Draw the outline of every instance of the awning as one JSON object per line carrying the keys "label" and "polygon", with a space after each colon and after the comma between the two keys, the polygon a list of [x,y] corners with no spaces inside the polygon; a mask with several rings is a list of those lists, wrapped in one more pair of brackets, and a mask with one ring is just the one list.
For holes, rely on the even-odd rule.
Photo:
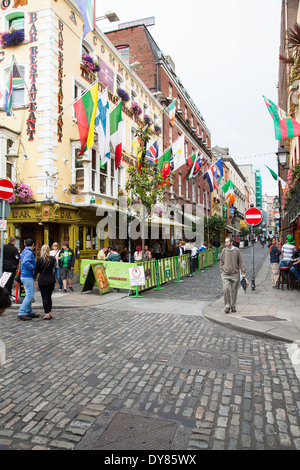
{"label": "awning", "polygon": [[234,227],[227,225],[226,224],[226,228],[233,231],[240,233],[241,231]]}

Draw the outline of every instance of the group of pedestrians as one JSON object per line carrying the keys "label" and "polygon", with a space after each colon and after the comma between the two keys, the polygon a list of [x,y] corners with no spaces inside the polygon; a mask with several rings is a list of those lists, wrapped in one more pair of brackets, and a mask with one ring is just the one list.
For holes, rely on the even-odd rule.
{"label": "group of pedestrians", "polygon": [[280,242],[274,237],[273,237],[269,246],[270,255],[270,259],[272,274],[272,288],[279,288],[279,281],[280,267],[289,267],[292,274],[298,282],[300,278],[300,249],[296,250],[295,241],[292,235],[288,234],[286,242],[281,248]]}
{"label": "group of pedestrians", "polygon": [[53,243],[51,252],[49,245],[43,245],[40,252],[40,256],[36,260],[34,252],[35,246],[35,241],[31,238],[26,239],[24,243],[25,247],[21,254],[15,246],[15,238],[11,237],[8,243],[4,248],[4,260],[3,267],[4,271],[12,273],[6,285],[6,288],[10,296],[10,301],[14,300],[12,293],[12,288],[18,266],[20,259],[19,280],[24,285],[25,297],[20,307],[18,317],[20,320],[27,321],[40,316],[32,311],[32,303],[34,302],[35,288],[35,282],[37,281],[39,290],[41,295],[45,314],[42,319],[49,320],[52,318],[52,294],[55,290],[55,282],[58,281],[59,289],[67,293],[67,282],[68,280],[70,290],[73,291],[72,285],[75,260],[75,255],[73,250],[69,247],[68,242],[63,242],[60,251],[58,243]]}

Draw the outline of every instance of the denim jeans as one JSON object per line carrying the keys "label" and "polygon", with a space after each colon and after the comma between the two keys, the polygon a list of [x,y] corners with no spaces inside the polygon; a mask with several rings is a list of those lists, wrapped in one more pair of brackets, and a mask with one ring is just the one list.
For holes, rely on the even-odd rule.
{"label": "denim jeans", "polygon": [[33,313],[31,304],[34,298],[35,291],[34,290],[34,284],[35,280],[33,278],[29,278],[23,277],[21,274],[21,281],[24,286],[25,292],[26,294],[24,299],[19,310],[19,316],[23,316],[32,314]]}
{"label": "denim jeans", "polygon": [[300,270],[298,269],[294,266],[293,265],[290,269],[290,273],[291,271],[292,273],[297,280],[300,278]]}
{"label": "denim jeans", "polygon": [[[59,288],[62,289],[63,285],[61,278],[60,272],[60,268],[59,267],[55,268],[54,277],[54,283],[56,278],[59,284]],[[54,288],[55,290],[55,287]]]}

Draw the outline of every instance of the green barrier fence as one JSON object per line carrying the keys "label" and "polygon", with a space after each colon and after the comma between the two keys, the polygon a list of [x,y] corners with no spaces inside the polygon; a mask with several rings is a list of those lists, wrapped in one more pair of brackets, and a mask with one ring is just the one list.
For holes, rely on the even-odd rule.
{"label": "green barrier fence", "polygon": [[[111,262],[95,260],[82,260],[81,264],[80,279],[80,284],[84,284],[90,265],[97,264],[103,264],[110,287],[136,291],[136,293],[150,289],[165,289],[161,286],[171,281],[180,283],[183,282],[182,277],[190,273],[190,254],[183,255],[169,258],[163,258],[160,260],[147,260],[136,263],[131,263]],[[145,285],[135,288],[130,285],[129,269],[138,266],[144,266],[145,276]],[[214,251],[205,251],[198,254],[198,271],[199,273],[216,263]]]}

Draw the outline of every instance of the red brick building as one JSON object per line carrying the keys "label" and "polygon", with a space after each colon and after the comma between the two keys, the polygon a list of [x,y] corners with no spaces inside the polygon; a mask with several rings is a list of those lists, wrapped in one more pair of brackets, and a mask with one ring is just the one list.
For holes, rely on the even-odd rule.
{"label": "red brick building", "polygon": [[[212,161],[211,144],[211,134],[201,114],[181,82],[175,71],[175,65],[171,58],[162,52],[145,25],[131,25],[115,31],[111,31],[106,34],[122,56],[131,64],[141,79],[157,98],[165,108],[163,122],[163,146],[165,151],[181,135],[185,134],[185,153],[186,159],[194,153],[201,154],[206,162],[198,176],[189,180],[183,179],[187,172],[187,166],[183,166],[177,170],[173,185],[169,193],[181,205],[186,204],[203,204],[206,215],[211,216],[211,197],[208,184],[203,175],[210,166]],[[171,126],[169,115],[167,108],[176,97],[177,107],[174,127]],[[135,97],[135,90],[127,90],[133,102]],[[147,110],[143,110],[147,115]]]}

